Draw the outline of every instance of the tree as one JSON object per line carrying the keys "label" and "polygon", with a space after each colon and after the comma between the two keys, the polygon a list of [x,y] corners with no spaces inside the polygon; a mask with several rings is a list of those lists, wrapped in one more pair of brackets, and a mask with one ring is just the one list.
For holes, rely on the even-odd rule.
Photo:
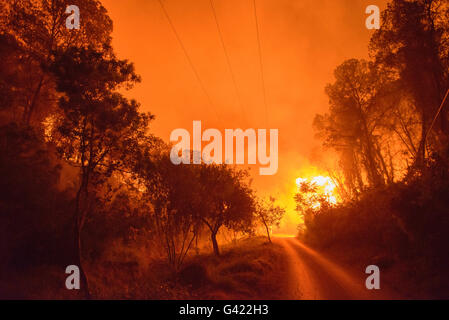
{"label": "tree", "polygon": [[379,131],[386,116],[390,111],[389,105],[384,103],[382,99],[386,95],[390,78],[389,74],[379,69],[372,63],[364,60],[350,59],[338,66],[334,73],[336,81],[326,87],[326,92],[329,97],[330,109],[329,114],[317,115],[314,121],[315,127],[324,140],[325,146],[333,148],[340,152],[342,163],[345,169],[345,173],[348,183],[352,184],[356,194],[364,187],[362,168],[363,168],[370,186],[380,186],[393,180],[393,174],[387,164],[382,151]]}
{"label": "tree", "polygon": [[82,280],[88,293],[88,281],[82,265],[81,240],[81,233],[86,216],[91,209],[92,190],[100,185],[114,173],[126,167],[128,159],[138,152],[141,144],[148,141],[147,131],[152,115],[139,113],[139,104],[133,100],[129,101],[116,91],[123,86],[129,88],[140,79],[135,73],[133,65],[125,60],[118,60],[111,51],[98,51],[93,48],[81,48],[72,47],[55,56],[55,60],[50,69],[53,73],[56,80],[57,90],[62,94],[58,105],[61,113],[55,115],[50,125],[52,129],[51,140],[56,146],[61,157],[74,167],[79,168],[79,181],[75,204],[75,247]]}
{"label": "tree", "polygon": [[56,101],[54,89],[55,83],[48,68],[54,59],[55,52],[62,52],[72,47],[84,48],[93,47],[98,50],[111,47],[112,22],[100,2],[96,0],[78,0],[77,4],[82,10],[82,27],[78,30],[67,30],[65,22],[68,15],[65,13],[66,7],[72,3],[67,0],[13,0],[6,5],[3,12],[0,16],[0,33],[10,35],[15,38],[19,46],[23,62],[33,67],[33,72],[23,73],[22,78],[27,81],[22,83],[24,102],[18,105],[22,114],[22,121],[29,125],[34,121],[33,125],[39,127],[44,119],[51,113]]}
{"label": "tree", "polygon": [[198,234],[202,223],[198,216],[201,210],[203,197],[199,183],[198,169],[196,166],[181,164],[177,166],[172,164],[168,152],[164,151],[163,153],[153,159],[147,158],[141,160],[144,162],[141,166],[140,177],[145,187],[145,198],[152,206],[151,217],[154,224],[159,242],[166,252],[168,262],[175,270],[179,270],[192,245],[195,238]]}
{"label": "tree", "polygon": [[285,213],[285,209],[279,206],[275,206],[276,199],[270,196],[269,200],[260,200],[257,204],[256,216],[262,223],[266,230],[268,239],[271,244],[270,227],[275,226],[279,227],[281,220]]}
{"label": "tree", "polygon": [[245,180],[249,174],[245,171],[242,171],[225,164],[220,165],[212,164],[204,164],[200,166],[200,174],[201,194],[202,208],[200,214],[200,218],[209,229],[214,252],[218,257],[219,249],[217,239],[217,234],[222,226],[238,231],[247,231],[250,229],[255,210],[255,205],[251,188]]}
{"label": "tree", "polygon": [[[449,45],[447,41],[449,34],[447,19],[449,11],[449,6],[446,0],[417,0],[413,1],[399,0],[393,0],[382,14],[382,27],[374,33],[370,45],[370,53],[375,59],[378,66],[390,70],[396,74],[397,79],[401,82],[404,96],[412,97],[413,105],[420,119],[421,133],[419,144],[415,161],[419,166],[423,164],[426,148],[427,131],[435,113],[442,101],[449,84],[448,72],[449,68]],[[439,140],[440,150],[448,143],[449,132],[448,117],[448,109],[444,108],[435,127],[437,134],[433,136],[434,144]]]}

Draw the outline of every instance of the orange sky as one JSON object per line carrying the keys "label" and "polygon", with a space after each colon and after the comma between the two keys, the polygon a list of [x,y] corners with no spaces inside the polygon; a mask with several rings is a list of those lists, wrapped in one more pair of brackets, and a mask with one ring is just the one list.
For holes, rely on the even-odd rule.
{"label": "orange sky", "polygon": [[258,170],[253,169],[254,185],[260,194],[272,193],[288,206],[289,215],[283,223],[282,232],[295,232],[296,227],[293,222],[297,222],[292,195],[295,189],[295,178],[310,174],[320,174],[325,168],[326,157],[320,149],[321,143],[314,138],[312,123],[315,114],[324,112],[327,108],[327,98],[324,93],[325,85],[333,80],[333,69],[347,58],[367,58],[367,43],[372,32],[365,28],[365,8],[372,3],[384,9],[386,0],[257,0],[257,6],[267,99],[268,122],[265,115],[253,4],[253,0],[213,0],[241,98],[240,106],[227,65],[209,0],[165,0],[164,4],[212,101],[211,105],[198,82],[157,0],[101,0],[114,23],[113,42],[118,55],[135,63],[137,71],[142,77],[142,83],[130,92],[129,96],[135,98],[142,104],[143,110],[152,112],[156,117],[151,131],[168,142],[171,131],[177,128],[185,128],[191,132],[193,120],[201,120],[204,128],[230,129],[239,128],[270,128],[279,129],[279,170],[275,176],[258,176]]}

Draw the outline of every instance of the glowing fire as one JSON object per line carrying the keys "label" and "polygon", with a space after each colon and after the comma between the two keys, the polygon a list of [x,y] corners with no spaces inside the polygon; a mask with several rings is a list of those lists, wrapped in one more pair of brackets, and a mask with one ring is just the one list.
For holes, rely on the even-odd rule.
{"label": "glowing fire", "polygon": [[[334,191],[337,187],[330,177],[320,176],[316,176],[311,178],[296,178],[296,184],[299,190],[302,183],[307,182],[317,186],[318,193],[325,195],[328,200],[331,204],[337,204],[337,197]],[[316,202],[313,206],[313,208],[320,208],[320,203]]]}

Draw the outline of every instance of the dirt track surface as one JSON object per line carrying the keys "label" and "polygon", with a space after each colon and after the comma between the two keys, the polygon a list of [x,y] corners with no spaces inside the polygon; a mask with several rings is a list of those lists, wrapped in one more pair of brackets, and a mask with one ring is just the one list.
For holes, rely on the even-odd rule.
{"label": "dirt track surface", "polygon": [[380,299],[392,299],[393,295],[386,289],[382,289],[382,274],[380,278],[381,286],[381,290],[368,290],[365,286],[365,280],[369,275],[365,274],[363,269],[356,273],[352,270],[347,270],[326,258],[316,251],[308,247],[295,238],[275,238],[274,241],[282,245],[289,258],[289,271],[291,279],[289,282],[287,297],[293,300],[348,300],[359,299],[363,300]]}

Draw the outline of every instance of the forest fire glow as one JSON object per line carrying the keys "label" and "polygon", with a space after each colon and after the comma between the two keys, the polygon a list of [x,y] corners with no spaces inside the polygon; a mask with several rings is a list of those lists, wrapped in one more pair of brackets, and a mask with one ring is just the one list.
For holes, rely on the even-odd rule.
{"label": "forest fire glow", "polygon": [[[325,196],[330,204],[337,204],[337,196],[335,190],[337,186],[330,177],[322,176],[315,176],[310,178],[302,178],[300,177],[296,179],[296,183],[298,191],[303,183],[309,183],[312,185],[317,187],[317,193]],[[311,207],[319,208],[321,203],[317,202]]]}

